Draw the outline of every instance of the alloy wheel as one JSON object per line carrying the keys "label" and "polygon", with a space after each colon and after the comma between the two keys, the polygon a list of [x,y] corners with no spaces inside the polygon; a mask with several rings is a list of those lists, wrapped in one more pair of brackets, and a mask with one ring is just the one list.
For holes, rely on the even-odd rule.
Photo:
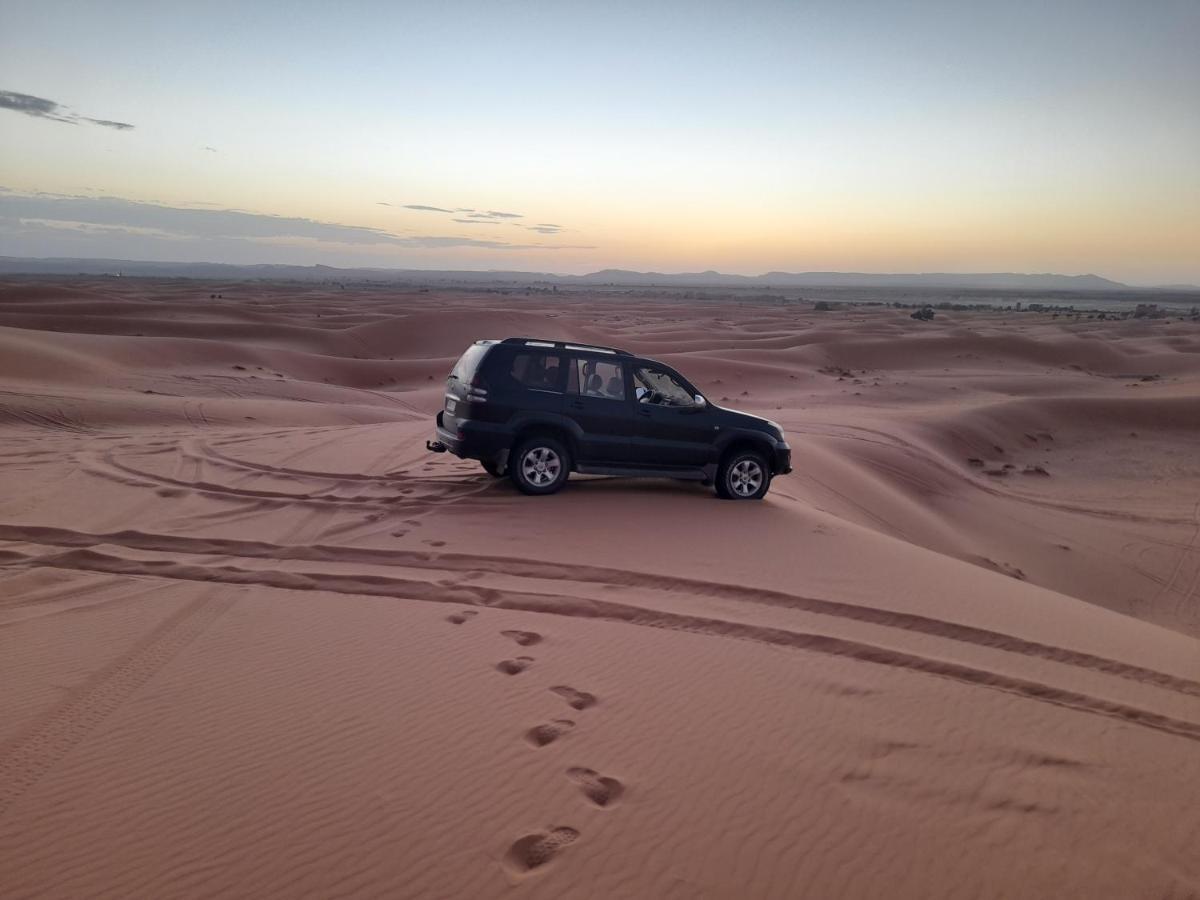
{"label": "alloy wheel", "polygon": [[728,483],[730,491],[740,497],[752,497],[761,487],[764,475],[761,465],[753,459],[741,459],[729,470]]}
{"label": "alloy wheel", "polygon": [[538,487],[544,487],[554,482],[558,477],[562,469],[562,462],[559,456],[553,449],[543,446],[537,446],[528,450],[524,455],[521,462],[521,471],[527,482]]}

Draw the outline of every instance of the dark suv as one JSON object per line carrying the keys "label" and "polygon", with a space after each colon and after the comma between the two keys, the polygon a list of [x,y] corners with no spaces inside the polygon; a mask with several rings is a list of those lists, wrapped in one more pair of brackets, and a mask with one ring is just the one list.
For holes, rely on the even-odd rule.
{"label": "dark suv", "polygon": [[448,377],[443,409],[436,417],[437,441],[427,442],[428,450],[479,460],[490,475],[509,475],[517,488],[528,494],[550,494],[562,488],[570,473],[680,478],[715,484],[717,495],[729,499],[761,499],[767,492],[772,476],[791,472],[790,450],[778,423],[710,404],[684,377],[666,365],[613,348],[522,338],[477,341],[466,350]]}

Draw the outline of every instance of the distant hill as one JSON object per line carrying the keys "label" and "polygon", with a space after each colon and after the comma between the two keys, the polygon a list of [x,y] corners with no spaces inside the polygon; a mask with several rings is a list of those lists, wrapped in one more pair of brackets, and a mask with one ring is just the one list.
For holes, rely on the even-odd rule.
{"label": "distant hill", "polygon": [[615,269],[608,269],[575,278],[579,281],[590,283],[708,287],[733,286],[754,286],[787,288],[806,287],[833,287],[908,288],[921,287],[1031,290],[1126,290],[1127,285],[1091,274],[1074,276],[1054,274],[982,273],[941,273],[895,274],[820,272],[789,273],[785,272],[771,272],[756,276],[731,275],[712,271],[679,274],[645,273]]}
{"label": "distant hill", "polygon": [[[98,259],[0,257],[0,274],[93,275],[320,281],[396,281],[435,284],[507,284],[643,286],[709,288],[731,287],[750,288],[947,288],[996,290],[1073,291],[1129,290],[1129,286],[1092,274],[1079,275],[1000,273],[931,273],[909,274],[823,272],[774,272],[749,276],[708,271],[676,274],[607,269],[584,275],[572,275],[496,270],[432,270],[381,268],[338,268],[326,266],[250,265]],[[1195,290],[1185,285],[1172,286],[1168,290]]]}

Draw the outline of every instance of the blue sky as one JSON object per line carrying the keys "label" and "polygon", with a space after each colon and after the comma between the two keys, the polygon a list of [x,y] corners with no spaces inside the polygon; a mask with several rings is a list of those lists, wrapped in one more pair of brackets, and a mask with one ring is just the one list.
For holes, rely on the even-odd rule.
{"label": "blue sky", "polygon": [[[5,3],[0,8],[0,91],[0,223],[0,253],[432,267],[513,268],[579,272],[610,266],[664,270],[1093,271],[1139,284],[1200,279],[1200,2],[1145,3],[438,3]],[[40,115],[14,94],[59,104]]]}

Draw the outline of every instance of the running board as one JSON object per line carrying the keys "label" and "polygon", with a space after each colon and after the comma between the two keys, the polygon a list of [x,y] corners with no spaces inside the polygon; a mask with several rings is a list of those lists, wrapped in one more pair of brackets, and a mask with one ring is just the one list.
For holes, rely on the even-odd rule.
{"label": "running board", "polygon": [[616,466],[580,465],[574,470],[581,474],[633,477],[656,477],[695,481],[704,481],[710,478],[701,468],[639,468]]}

